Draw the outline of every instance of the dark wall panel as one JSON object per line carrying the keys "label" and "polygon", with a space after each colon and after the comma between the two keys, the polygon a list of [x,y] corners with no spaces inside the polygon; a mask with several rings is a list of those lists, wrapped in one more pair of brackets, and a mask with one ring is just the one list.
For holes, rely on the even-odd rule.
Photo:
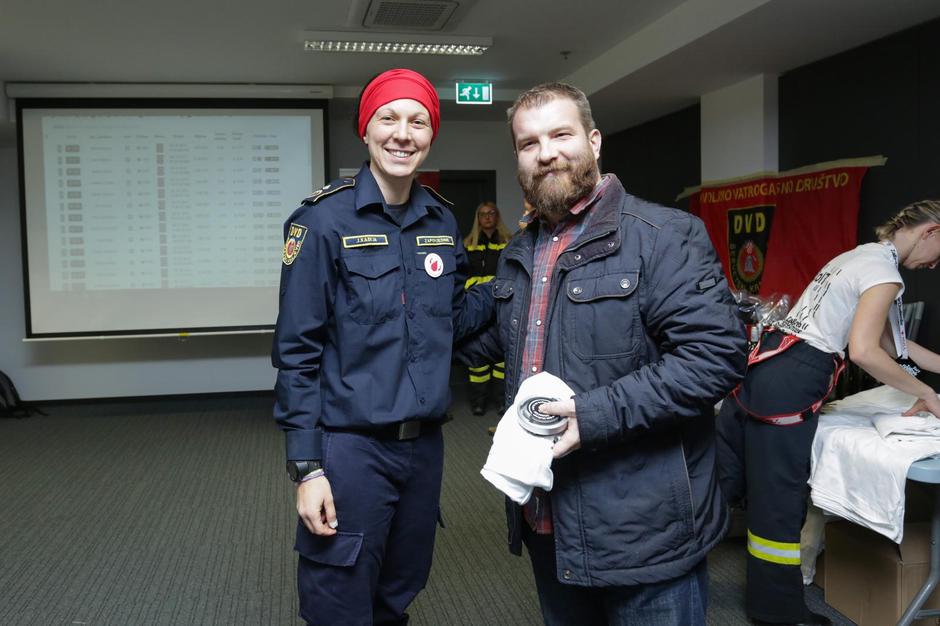
{"label": "dark wall panel", "polygon": [[603,138],[602,149],[602,171],[616,174],[628,192],[639,197],[668,206],[680,206],[687,209],[687,201],[678,204],[674,199],[685,187],[699,185],[701,168],[701,125],[699,104]]}
{"label": "dark wall panel", "polygon": [[[874,241],[873,228],[905,204],[921,198],[940,198],[940,48],[935,44],[940,38],[940,20],[935,20],[855,49],[791,71],[780,78],[779,89],[780,169],[784,170],[836,159],[879,154],[888,157],[887,165],[870,169],[862,186],[858,242]],[[940,352],[940,275],[930,271],[903,271],[906,285],[905,301],[925,300],[925,316],[918,341]],[[940,377],[932,376],[928,380],[936,387]]]}

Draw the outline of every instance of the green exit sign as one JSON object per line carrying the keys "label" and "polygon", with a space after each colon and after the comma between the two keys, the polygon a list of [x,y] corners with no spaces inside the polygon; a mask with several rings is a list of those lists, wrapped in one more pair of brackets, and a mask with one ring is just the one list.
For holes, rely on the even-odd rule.
{"label": "green exit sign", "polygon": [[461,104],[492,104],[492,87],[491,83],[485,82],[456,82],[456,103]]}

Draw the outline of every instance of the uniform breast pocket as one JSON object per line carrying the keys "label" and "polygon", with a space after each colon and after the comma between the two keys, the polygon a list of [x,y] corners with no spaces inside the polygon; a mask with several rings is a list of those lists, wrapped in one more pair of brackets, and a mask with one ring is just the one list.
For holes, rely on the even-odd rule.
{"label": "uniform breast pocket", "polygon": [[399,257],[394,254],[363,254],[343,258],[347,273],[347,301],[349,317],[359,324],[378,324],[396,318],[401,315],[402,304],[401,300],[402,282]]}
{"label": "uniform breast pocket", "polygon": [[566,346],[581,358],[590,359],[617,358],[631,355],[637,351],[643,338],[640,323],[637,289],[640,271],[632,270],[570,280],[565,282],[566,298],[565,326],[567,338]]}
{"label": "uniform breast pocket", "polygon": [[440,317],[450,317],[452,313],[454,286],[453,274],[456,268],[456,259],[452,250],[436,250],[428,253],[421,252],[415,255],[415,268],[417,280],[418,297],[422,306],[429,315]]}

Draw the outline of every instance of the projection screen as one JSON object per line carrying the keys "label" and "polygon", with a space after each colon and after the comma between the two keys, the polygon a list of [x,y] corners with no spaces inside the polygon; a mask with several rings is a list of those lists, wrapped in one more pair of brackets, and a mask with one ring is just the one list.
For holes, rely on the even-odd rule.
{"label": "projection screen", "polygon": [[263,330],[272,328],[276,317],[283,223],[303,198],[326,182],[325,108],[323,100],[220,101],[166,100],[24,100],[17,101],[27,338],[41,338]]}

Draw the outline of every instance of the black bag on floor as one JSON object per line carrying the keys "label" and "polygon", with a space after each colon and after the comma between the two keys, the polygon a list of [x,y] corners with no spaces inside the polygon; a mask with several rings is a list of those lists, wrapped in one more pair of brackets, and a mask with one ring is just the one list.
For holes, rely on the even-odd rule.
{"label": "black bag on floor", "polygon": [[22,418],[29,417],[33,411],[25,406],[23,404],[12,381],[4,372],[0,371],[0,417],[15,417]]}

